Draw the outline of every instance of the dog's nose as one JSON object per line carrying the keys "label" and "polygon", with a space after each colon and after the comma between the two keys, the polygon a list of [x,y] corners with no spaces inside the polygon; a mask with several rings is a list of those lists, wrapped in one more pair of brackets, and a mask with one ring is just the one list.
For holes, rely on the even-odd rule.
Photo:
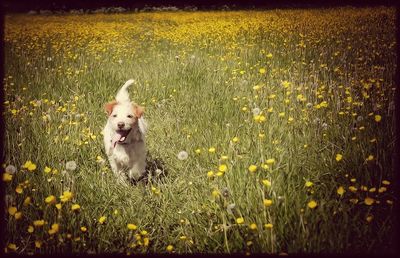
{"label": "dog's nose", "polygon": [[118,128],[122,129],[125,125],[125,123],[123,122],[118,122],[117,126],[118,124]]}

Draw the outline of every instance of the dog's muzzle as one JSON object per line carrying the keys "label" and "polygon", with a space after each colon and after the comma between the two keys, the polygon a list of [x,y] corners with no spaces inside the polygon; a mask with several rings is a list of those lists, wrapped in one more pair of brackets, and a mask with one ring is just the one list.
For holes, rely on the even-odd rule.
{"label": "dog's muzzle", "polygon": [[125,142],[129,133],[130,133],[131,129],[127,130],[117,130],[114,135],[111,141],[112,143],[112,145],[115,149],[116,144],[125,144]]}

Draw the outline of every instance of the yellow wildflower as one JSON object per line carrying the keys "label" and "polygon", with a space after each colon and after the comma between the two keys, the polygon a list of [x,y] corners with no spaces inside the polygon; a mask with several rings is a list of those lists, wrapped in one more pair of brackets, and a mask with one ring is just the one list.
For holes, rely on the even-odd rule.
{"label": "yellow wildflower", "polygon": [[248,168],[249,171],[253,173],[257,170],[257,166],[255,165],[250,165]]}
{"label": "yellow wildflower", "polygon": [[318,204],[317,203],[316,201],[312,200],[308,203],[308,207],[311,209],[312,209],[316,208]]}
{"label": "yellow wildflower", "polygon": [[127,224],[127,228],[130,230],[136,230],[137,228],[138,227],[134,224]]}
{"label": "yellow wildflower", "polygon": [[269,199],[264,199],[263,202],[264,206],[267,207],[271,206],[273,203],[273,201]]}

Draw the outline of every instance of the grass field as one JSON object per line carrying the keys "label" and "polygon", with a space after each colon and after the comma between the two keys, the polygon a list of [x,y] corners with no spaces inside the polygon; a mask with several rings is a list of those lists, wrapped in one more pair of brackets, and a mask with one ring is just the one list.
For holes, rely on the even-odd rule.
{"label": "grass field", "polygon": [[[44,16],[15,14],[5,16],[5,43],[4,114],[6,125],[3,181],[6,193],[5,252],[26,253],[205,253],[393,253],[393,206],[397,200],[393,190],[394,101],[396,60],[395,8],[383,8],[206,12],[175,12]],[[134,186],[120,186],[110,169],[103,149],[101,132],[107,118],[103,108],[105,103],[113,99],[118,89],[130,78],[137,80],[130,92],[131,98],[145,107],[145,115],[150,128],[146,139],[153,171],[162,173]]]}

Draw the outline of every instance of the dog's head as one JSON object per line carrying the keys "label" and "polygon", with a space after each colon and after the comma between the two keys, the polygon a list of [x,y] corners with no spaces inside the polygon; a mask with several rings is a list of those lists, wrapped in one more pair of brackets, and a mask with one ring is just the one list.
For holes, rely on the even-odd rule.
{"label": "dog's head", "polygon": [[109,123],[112,129],[116,133],[113,141],[123,143],[133,128],[138,126],[138,120],[142,117],[144,112],[144,108],[140,106],[135,103],[127,101],[123,102],[112,101],[105,105],[105,110],[108,116]]}

